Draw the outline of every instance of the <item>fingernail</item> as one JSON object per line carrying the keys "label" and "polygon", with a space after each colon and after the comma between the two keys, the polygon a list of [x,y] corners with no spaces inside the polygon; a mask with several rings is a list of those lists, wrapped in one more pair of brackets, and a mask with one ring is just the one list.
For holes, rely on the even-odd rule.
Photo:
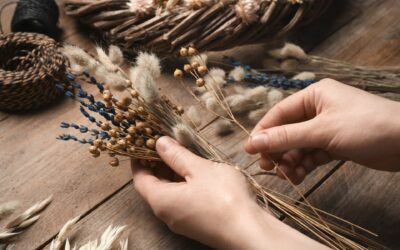
{"label": "fingernail", "polygon": [[257,134],[251,137],[251,139],[250,143],[251,143],[254,148],[259,149],[257,148],[262,148],[266,143],[266,134]]}
{"label": "fingernail", "polygon": [[177,144],[177,142],[171,138],[167,136],[164,136],[157,140],[157,144],[156,145],[157,151],[162,152],[166,152],[171,145],[172,144]]}

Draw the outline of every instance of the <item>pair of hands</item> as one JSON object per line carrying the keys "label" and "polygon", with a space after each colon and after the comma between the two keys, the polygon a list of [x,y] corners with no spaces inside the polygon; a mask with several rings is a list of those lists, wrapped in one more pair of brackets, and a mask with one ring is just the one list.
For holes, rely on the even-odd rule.
{"label": "pair of hands", "polygon": [[[306,175],[319,166],[336,159],[349,159],[361,164],[377,169],[393,171],[400,171],[400,104],[367,93],[331,80],[324,80],[287,98],[272,108],[257,125],[245,146],[247,152],[253,154],[261,154],[260,167],[271,171],[274,167],[271,161],[279,163],[280,169],[296,184],[302,182]],[[323,247],[277,220],[269,213],[257,206],[242,174],[231,166],[211,162],[194,155],[169,138],[164,137],[157,142],[157,151],[165,162],[180,178],[176,180],[167,167],[152,170],[133,166],[135,188],[151,206],[157,216],[162,220],[175,232],[186,236],[216,248],[251,249],[277,248],[282,249],[310,249]],[[278,175],[283,178],[282,172],[277,171]]]}

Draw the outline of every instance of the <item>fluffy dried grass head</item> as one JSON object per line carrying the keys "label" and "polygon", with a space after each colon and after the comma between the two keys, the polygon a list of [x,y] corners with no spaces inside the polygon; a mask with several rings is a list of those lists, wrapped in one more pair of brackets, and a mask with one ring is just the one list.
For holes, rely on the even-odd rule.
{"label": "fluffy dried grass head", "polygon": [[160,59],[155,55],[150,53],[148,53],[140,52],[136,60],[136,64],[139,69],[143,71],[148,71],[150,75],[154,78],[156,78],[160,77],[161,73]]}
{"label": "fluffy dried grass head", "polygon": [[300,46],[290,43],[286,43],[282,48],[269,51],[269,54],[274,58],[282,60],[285,59],[292,58],[300,60],[307,60],[308,56]]}
{"label": "fluffy dried grass head", "polygon": [[195,139],[196,139],[194,135],[194,131],[185,124],[180,123],[180,124],[175,125],[173,128],[173,134],[175,139],[182,145],[186,147],[191,147],[194,143]]}
{"label": "fluffy dried grass head", "polygon": [[233,70],[230,71],[229,76],[230,77],[235,81],[238,82],[244,81],[243,80],[245,77],[246,73],[244,68],[240,66],[236,66]]}

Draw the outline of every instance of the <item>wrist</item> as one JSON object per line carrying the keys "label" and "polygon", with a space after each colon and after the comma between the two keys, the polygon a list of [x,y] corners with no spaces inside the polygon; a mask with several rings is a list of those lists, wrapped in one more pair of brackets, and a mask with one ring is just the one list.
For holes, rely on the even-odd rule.
{"label": "wrist", "polygon": [[264,209],[255,204],[258,207],[249,209],[236,217],[240,217],[234,223],[227,232],[229,234],[223,237],[224,240],[220,244],[216,246],[219,249],[249,249],[253,250],[278,249],[327,249],[325,246],[311,239],[279,220],[267,210]]}

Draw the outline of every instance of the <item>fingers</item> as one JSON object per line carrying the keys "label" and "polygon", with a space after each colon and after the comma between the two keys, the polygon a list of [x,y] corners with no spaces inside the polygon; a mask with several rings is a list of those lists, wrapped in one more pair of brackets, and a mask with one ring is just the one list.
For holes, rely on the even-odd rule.
{"label": "fingers", "polygon": [[177,143],[176,141],[169,137],[161,137],[157,142],[156,148],[158,153],[164,162],[173,170],[179,175],[183,177],[191,176],[196,168],[207,166],[206,165],[210,162],[194,154],[188,150]]}
{"label": "fingers", "polygon": [[318,136],[316,135],[317,131],[321,130],[323,128],[318,128],[316,124],[316,119],[308,121],[299,123],[285,125],[268,129],[255,134],[251,136],[245,146],[246,151],[251,154],[261,153],[261,152],[269,154],[274,153],[279,153],[288,151],[294,149],[317,147],[319,142]]}
{"label": "fingers", "polygon": [[153,174],[151,169],[147,167],[143,167],[132,163],[131,166],[133,175],[133,179],[135,188],[140,195],[149,203],[150,203],[151,197],[158,193],[160,189],[162,191],[165,187],[166,183],[161,181]]}
{"label": "fingers", "polygon": [[[326,164],[330,162],[334,159],[330,154],[322,150],[291,150],[285,153],[278,158],[278,156],[274,154],[274,162],[278,164],[279,167],[276,170],[277,176],[285,180],[287,176],[290,180],[290,181],[296,185],[300,184],[305,178],[309,174],[319,166]],[[269,156],[263,155],[259,163],[260,167],[268,171],[272,170],[276,167],[269,158]]]}
{"label": "fingers", "polygon": [[312,92],[309,87],[288,97],[273,107],[260,121],[252,131],[252,135],[266,129],[286,124],[301,122],[310,119],[314,117],[316,112],[314,100]]}
{"label": "fingers", "polygon": [[318,167],[319,166],[326,164],[332,161],[333,159],[326,151],[320,150],[315,150],[306,155],[302,161],[301,165],[304,167],[307,173],[308,174]]}

